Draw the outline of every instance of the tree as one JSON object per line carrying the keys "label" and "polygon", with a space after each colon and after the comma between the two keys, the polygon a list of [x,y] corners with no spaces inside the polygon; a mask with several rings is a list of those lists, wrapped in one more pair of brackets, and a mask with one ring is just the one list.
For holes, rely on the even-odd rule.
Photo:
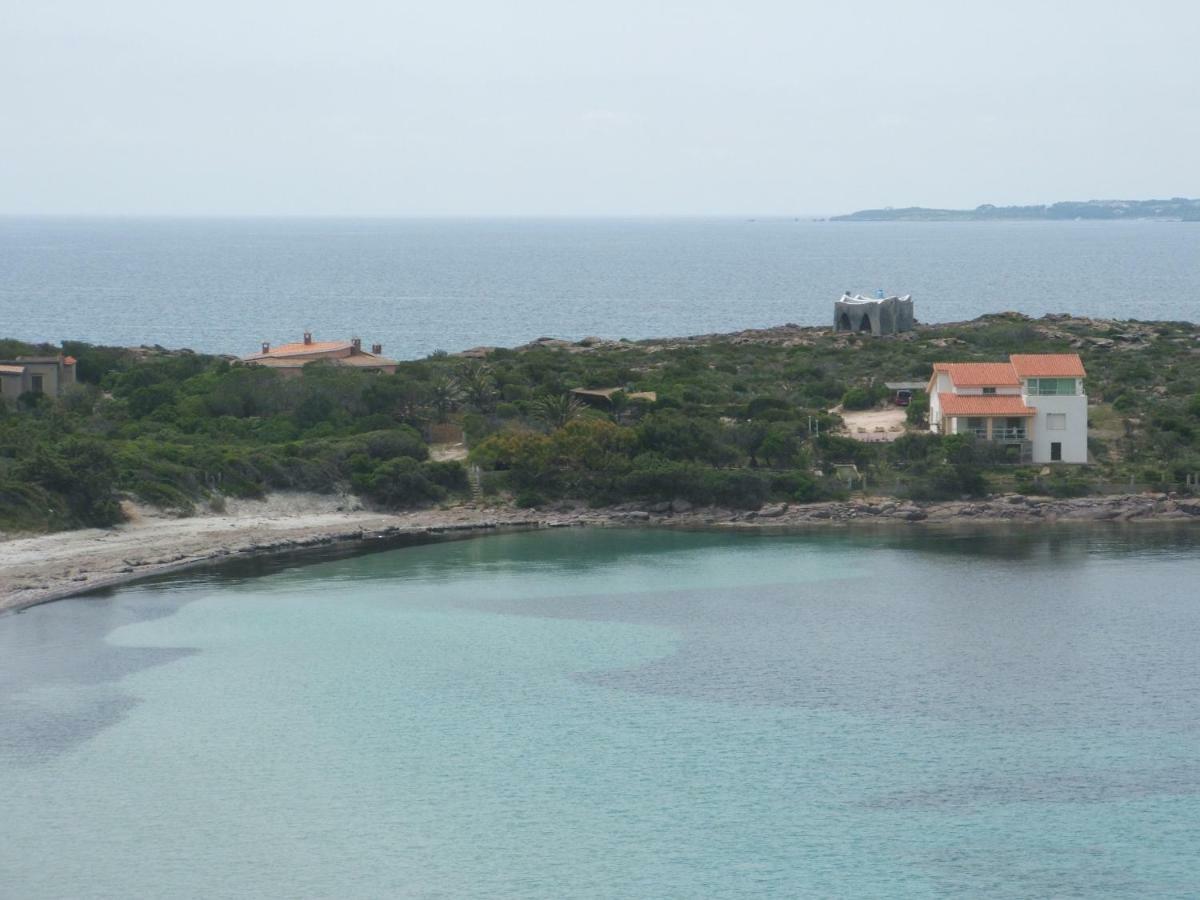
{"label": "tree", "polygon": [[449,375],[439,374],[429,383],[429,401],[439,422],[444,422],[450,412],[457,408],[464,396],[463,388],[457,378]]}
{"label": "tree", "polygon": [[751,467],[756,469],[759,465],[758,456],[760,451],[760,447],[767,433],[767,425],[756,422],[745,422],[735,425],[732,431],[733,442],[748,458]]}
{"label": "tree", "polygon": [[388,507],[400,507],[440,499],[446,495],[445,489],[429,480],[416,460],[406,457],[398,457],[381,464],[368,474],[355,476],[352,482],[354,487],[375,502]]}
{"label": "tree", "polygon": [[917,390],[912,392],[909,404],[906,408],[905,413],[906,422],[915,427],[928,427],[928,414],[930,406],[929,394],[921,390]]}
{"label": "tree", "polygon": [[105,527],[121,520],[121,515],[114,491],[117,470],[112,451],[100,441],[71,437],[54,447],[42,445],[17,468],[19,480],[37,484],[61,498],[66,506],[67,518],[74,524]]}
{"label": "tree", "polygon": [[728,465],[736,460],[737,454],[719,423],[709,419],[693,418],[678,410],[661,410],[643,418],[636,428],[641,450],[657,452],[670,459],[703,461],[715,465]]}
{"label": "tree", "polygon": [[551,429],[560,428],[581,415],[584,408],[582,403],[571,394],[547,394],[535,399],[531,405],[531,411],[534,417]]}
{"label": "tree", "polygon": [[779,424],[773,424],[767,428],[758,450],[770,466],[777,468],[785,466],[794,459],[799,449],[799,443],[791,429]]}
{"label": "tree", "polygon": [[463,395],[469,403],[481,412],[489,412],[494,410],[498,392],[495,378],[489,365],[478,363],[474,363],[464,368],[458,379]]}

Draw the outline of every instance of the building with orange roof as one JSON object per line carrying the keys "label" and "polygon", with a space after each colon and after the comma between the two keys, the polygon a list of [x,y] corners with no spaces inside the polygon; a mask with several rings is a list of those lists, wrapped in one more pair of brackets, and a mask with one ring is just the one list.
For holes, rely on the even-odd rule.
{"label": "building with orange roof", "polygon": [[382,344],[374,344],[369,352],[363,350],[361,340],[355,337],[345,341],[314,341],[311,332],[305,332],[301,341],[272,347],[268,342],[263,342],[260,352],[242,357],[243,363],[268,367],[289,375],[298,375],[306,364],[319,362],[366,371],[394,374],[398,361],[382,356]]}
{"label": "building with orange roof", "polygon": [[76,361],[73,357],[58,354],[45,356],[19,356],[12,360],[0,360],[0,400],[14,402],[23,394],[43,394],[51,396],[59,396],[68,388],[76,383]]}
{"label": "building with orange roof", "polygon": [[1011,354],[1007,362],[971,363],[935,362],[929,383],[931,432],[947,434],[968,434],[978,439],[1013,447],[1014,456],[1022,462],[1041,463],[1056,462],[1087,463],[1087,397],[1082,384],[1087,373],[1078,354]]}

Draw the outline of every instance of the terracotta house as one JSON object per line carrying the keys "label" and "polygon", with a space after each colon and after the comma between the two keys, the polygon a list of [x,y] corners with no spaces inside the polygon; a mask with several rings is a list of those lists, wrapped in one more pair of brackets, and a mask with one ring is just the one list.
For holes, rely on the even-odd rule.
{"label": "terracotta house", "polygon": [[302,341],[273,347],[269,342],[263,342],[260,352],[242,357],[242,362],[276,369],[287,375],[298,375],[304,366],[313,362],[326,362],[333,365],[389,374],[394,374],[398,362],[382,355],[382,344],[374,344],[369,352],[362,349],[361,339],[356,337],[346,341],[314,341],[311,332],[305,332]]}

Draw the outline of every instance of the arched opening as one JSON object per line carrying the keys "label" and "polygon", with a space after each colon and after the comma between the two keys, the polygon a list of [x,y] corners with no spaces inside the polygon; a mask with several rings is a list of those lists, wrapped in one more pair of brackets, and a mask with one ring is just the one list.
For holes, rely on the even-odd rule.
{"label": "arched opening", "polygon": [[849,332],[853,332],[853,326],[847,312],[843,312],[840,317],[839,322],[838,330]]}
{"label": "arched opening", "polygon": [[872,327],[869,315],[870,314],[864,313],[858,330],[861,333],[868,333],[872,331]]}

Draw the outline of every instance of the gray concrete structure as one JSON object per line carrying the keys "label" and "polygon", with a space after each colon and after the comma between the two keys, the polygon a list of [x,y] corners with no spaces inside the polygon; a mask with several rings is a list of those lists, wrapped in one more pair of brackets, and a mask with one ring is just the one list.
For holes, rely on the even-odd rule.
{"label": "gray concrete structure", "polygon": [[834,332],[868,333],[877,336],[912,330],[914,322],[912,295],[871,298],[867,298],[847,292],[835,303],[834,316]]}

